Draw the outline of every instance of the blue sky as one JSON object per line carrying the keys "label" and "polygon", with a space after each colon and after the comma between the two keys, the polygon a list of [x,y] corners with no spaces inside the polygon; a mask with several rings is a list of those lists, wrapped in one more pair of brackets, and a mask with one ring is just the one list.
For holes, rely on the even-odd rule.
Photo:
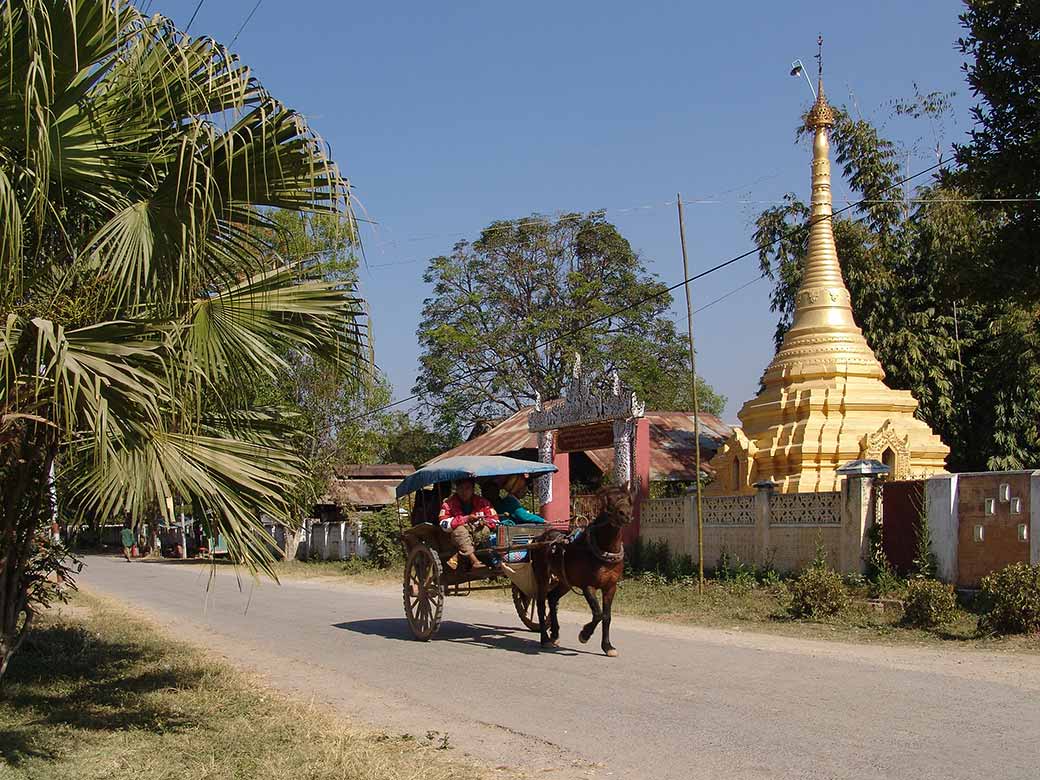
{"label": "blue sky", "polygon": [[[808,198],[810,148],[793,140],[798,117],[812,101],[807,84],[788,75],[791,61],[799,57],[815,72],[816,35],[823,33],[827,96],[880,124],[893,139],[911,149],[910,172],[935,163],[929,127],[890,118],[890,100],[912,96],[915,82],[924,91],[955,91],[955,118],[944,126],[946,146],[965,134],[971,97],[960,73],[962,58],[955,50],[960,4],[951,0],[832,2],[535,2],[353,3],[328,0],[262,1],[233,47],[272,93],[305,115],[332,147],[334,157],[356,187],[365,217],[380,223],[363,229],[368,266],[360,278],[373,315],[377,360],[388,372],[399,398],[409,394],[418,365],[415,330],[426,291],[421,280],[426,258],[447,252],[460,238],[475,238],[491,220],[602,208],[659,277],[670,284],[682,278],[674,199],[721,201],[686,206],[687,239],[694,272],[750,249],[753,216],[790,190]],[[776,316],[769,310],[769,281],[759,281],[701,312],[695,319],[699,373],[729,399],[724,417],[733,422],[741,404],[755,393],[759,376],[771,357]],[[190,31],[229,43],[255,4],[254,0],[205,0]],[[748,258],[702,280],[694,290],[695,306],[703,305],[757,277],[757,258]],[[149,10],[169,15],[183,28],[198,0],[153,0]],[[680,290],[673,308],[685,331],[685,304]],[[840,182],[834,183],[837,206],[849,194]]]}

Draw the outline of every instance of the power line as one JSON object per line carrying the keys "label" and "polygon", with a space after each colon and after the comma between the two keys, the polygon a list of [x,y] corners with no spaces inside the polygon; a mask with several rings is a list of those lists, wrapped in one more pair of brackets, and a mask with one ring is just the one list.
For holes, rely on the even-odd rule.
{"label": "power line", "polygon": [[[1040,203],[1040,198],[921,198],[899,199],[865,199],[835,199],[835,203],[845,203],[853,206],[883,204],[930,204],[955,203],[960,204],[983,203]],[[585,213],[556,217],[529,217],[511,221],[506,224],[481,230],[481,235],[514,229],[518,226],[530,224],[550,224],[563,221],[575,221],[585,218]],[[710,198],[683,200],[683,205],[783,205],[791,202],[784,199],[748,199],[726,200]],[[378,243],[378,247],[464,236],[465,232],[437,234],[423,234]],[[634,207],[602,209],[594,209],[591,213],[618,214],[674,206],[675,200]],[[405,260],[393,261],[366,265],[368,269],[379,269],[414,264],[428,261],[430,257],[417,257]]]}
{"label": "power line", "polygon": [[[779,236],[771,241],[759,245],[668,287],[646,296],[635,302],[618,308],[547,340],[533,345],[532,350],[543,349],[584,330],[611,319],[619,314],[638,307],[672,292],[689,282],[696,281],[774,245],[783,240],[785,236]],[[409,396],[348,418],[345,422],[353,422],[390,409],[419,398],[419,394],[414,393]],[[518,361],[518,355],[509,355],[485,369],[478,369],[467,373],[447,385],[457,385],[495,368],[499,368],[509,361]],[[892,183],[886,190],[901,186],[907,182],[951,163],[940,161],[899,181]],[[828,219],[858,206],[860,202],[856,202],[815,220],[810,219],[809,228],[821,221]]]}
{"label": "power line", "polygon": [[739,286],[720,296],[694,310],[693,314],[697,314],[732,296],[733,295],[768,277],[768,272],[763,273]]}
{"label": "power line", "polygon": [[205,1],[206,0],[199,0],[184,30],[185,34],[188,32],[198,13]]}
{"label": "power line", "polygon": [[[561,212],[556,212],[556,217],[535,215],[514,220],[503,220],[504,224],[494,228],[481,229],[481,235],[506,230],[511,230],[518,226],[528,224],[550,224],[564,220]],[[647,211],[664,207],[671,208],[675,206],[675,200],[660,201],[635,206],[619,207],[608,207],[589,209],[587,213],[598,214],[622,214]],[[394,246],[400,244],[467,236],[469,232],[430,233],[377,242],[377,246]],[[747,189],[756,184],[779,176],[779,170],[719,192],[720,196]],[[717,199],[717,196],[706,197],[692,201],[683,201],[684,205],[698,203],[750,203],[754,202],[767,203],[781,203],[785,201],[734,201]],[[380,267],[410,264],[423,261],[418,259],[380,264],[371,267]],[[585,218],[588,214],[579,212],[572,215],[566,215],[567,219],[576,221]]]}
{"label": "power line", "polygon": [[230,42],[229,47],[233,46],[261,4],[263,0],[257,0],[257,1]]}

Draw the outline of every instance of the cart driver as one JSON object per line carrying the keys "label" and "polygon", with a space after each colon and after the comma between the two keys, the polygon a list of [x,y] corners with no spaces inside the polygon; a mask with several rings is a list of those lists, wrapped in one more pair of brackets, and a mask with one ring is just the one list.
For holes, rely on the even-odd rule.
{"label": "cart driver", "polygon": [[457,556],[468,559],[473,569],[486,568],[484,564],[475,556],[474,535],[485,527],[493,530],[498,524],[499,520],[495,509],[487,499],[475,494],[475,483],[473,479],[459,479],[455,484],[455,492],[441,506],[439,516],[439,526],[451,534],[452,540],[458,551],[457,555],[449,559],[448,564],[453,569],[457,564]]}

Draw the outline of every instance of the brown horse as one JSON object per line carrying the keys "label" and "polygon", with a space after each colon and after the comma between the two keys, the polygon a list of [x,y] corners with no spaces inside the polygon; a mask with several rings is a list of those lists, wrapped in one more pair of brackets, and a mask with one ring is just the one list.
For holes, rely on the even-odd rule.
{"label": "brown horse", "polygon": [[[578,637],[580,642],[586,643],[602,621],[602,650],[608,657],[616,657],[618,653],[609,640],[611,605],[623,572],[624,553],[621,539],[622,529],[632,520],[632,497],[626,490],[619,488],[605,488],[598,492],[603,506],[600,513],[575,541],[571,542],[560,531],[548,531],[536,540],[550,543],[532,550],[532,565],[537,587],[537,607],[542,647],[558,647],[559,627],[557,612],[559,600],[573,587],[580,588],[592,612],[592,620],[583,626]],[[593,592],[596,588],[602,593],[602,609]],[[549,608],[549,630],[546,625],[546,600]]]}

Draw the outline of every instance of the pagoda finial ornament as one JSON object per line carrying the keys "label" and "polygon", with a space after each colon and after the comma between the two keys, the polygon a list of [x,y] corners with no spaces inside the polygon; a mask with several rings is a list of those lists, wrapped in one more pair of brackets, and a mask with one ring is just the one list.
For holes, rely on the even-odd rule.
{"label": "pagoda finial ornament", "polygon": [[766,479],[777,483],[779,492],[811,492],[836,490],[840,478],[836,469],[848,461],[873,455],[876,442],[886,443],[882,454],[897,463],[896,473],[932,474],[943,471],[949,450],[914,413],[919,404],[908,391],[891,389],[884,384],[885,373],[855,321],[850,293],[844,282],[834,237],[829,135],[837,117],[825,98],[822,75],[822,35],[818,40],[819,86],[813,107],[806,116],[806,126],[813,136],[811,203],[808,245],[791,323],[774,358],[763,373],[759,395],[745,403],[738,415],[742,423],[711,462],[719,478],[708,490],[716,494],[750,492],[752,483]]}
{"label": "pagoda finial ornament", "polygon": [[833,110],[828,104],[825,96],[822,73],[822,49],[823,39],[821,34],[818,38],[818,52],[816,56],[818,63],[818,85],[816,93],[816,101],[806,117],[806,127],[811,131],[816,131],[821,128],[832,128],[835,123],[835,115]]}

